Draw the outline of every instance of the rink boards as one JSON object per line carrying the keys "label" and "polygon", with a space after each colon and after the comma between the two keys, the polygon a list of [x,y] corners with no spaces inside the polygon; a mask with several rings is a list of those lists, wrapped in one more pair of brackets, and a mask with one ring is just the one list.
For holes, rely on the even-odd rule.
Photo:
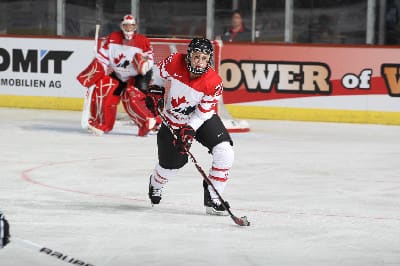
{"label": "rink boards", "polygon": [[[395,59],[400,57],[400,47],[364,46],[292,45],[284,44],[260,44],[225,44],[222,49],[220,72],[224,82],[224,102],[229,112],[235,117],[241,118],[346,122],[387,124],[400,125],[400,87],[398,75],[400,68]],[[0,106],[9,107],[72,110],[81,110],[86,89],[79,84],[76,79],[77,74],[85,68],[94,57],[94,40],[77,39],[1,36],[0,41]]]}

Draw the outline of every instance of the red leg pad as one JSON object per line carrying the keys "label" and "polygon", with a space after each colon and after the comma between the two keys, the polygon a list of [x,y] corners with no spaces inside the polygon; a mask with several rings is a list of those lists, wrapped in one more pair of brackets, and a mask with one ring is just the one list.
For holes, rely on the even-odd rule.
{"label": "red leg pad", "polygon": [[91,125],[105,132],[108,132],[112,130],[115,122],[117,110],[117,106],[120,101],[120,96],[113,95],[114,90],[118,87],[118,81],[108,76],[105,76],[96,83],[96,87],[93,93],[91,101],[91,116],[92,118],[88,121]]}

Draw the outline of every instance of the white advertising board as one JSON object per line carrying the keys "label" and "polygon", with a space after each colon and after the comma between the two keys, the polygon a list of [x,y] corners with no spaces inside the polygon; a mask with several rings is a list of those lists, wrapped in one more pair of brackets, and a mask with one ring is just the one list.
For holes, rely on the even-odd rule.
{"label": "white advertising board", "polygon": [[89,40],[71,39],[64,39],[9,37],[0,37],[0,94],[7,95],[39,96],[54,97],[71,97],[82,98],[86,90],[79,83],[75,78],[90,62],[94,56],[94,41]]}

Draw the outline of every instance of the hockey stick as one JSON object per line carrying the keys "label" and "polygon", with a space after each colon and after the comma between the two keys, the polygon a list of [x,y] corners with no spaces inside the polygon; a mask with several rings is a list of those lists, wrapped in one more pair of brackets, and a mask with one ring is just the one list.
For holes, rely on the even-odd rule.
{"label": "hockey stick", "polygon": [[69,255],[63,253],[44,246],[42,246],[31,241],[14,237],[12,237],[9,242],[18,244],[23,247],[29,248],[43,254],[48,255],[55,258],[67,263],[69,263],[75,265],[90,266],[94,266],[94,264],[88,263],[81,260],[73,257]]}
{"label": "hockey stick", "polygon": [[[89,125],[88,123],[90,114],[90,106],[92,95],[94,90],[94,86],[90,86],[92,87],[88,88],[84,99],[83,109],[81,119],[81,126],[83,129],[87,129]],[[94,51],[95,55],[97,54],[98,42],[98,38],[99,34],[100,26],[99,24],[96,24],[95,35],[95,42]]]}
{"label": "hockey stick", "polygon": [[81,120],[81,127],[84,129],[88,129],[89,124],[90,108],[90,104],[92,96],[94,90],[94,86],[88,88],[85,95],[82,113]]}
{"label": "hockey stick", "polygon": [[[230,208],[231,207],[227,205],[222,197],[210,180],[208,179],[207,175],[203,169],[199,164],[194,156],[189,150],[185,148],[186,153],[194,164],[196,168],[200,173],[208,185],[210,185],[218,197],[218,198],[223,206],[227,211],[232,219],[237,225],[244,226],[249,226],[250,224],[246,216],[244,216],[240,218],[236,216],[231,212]],[[165,125],[169,130],[173,136],[176,141],[178,138],[174,130],[168,122],[160,107],[157,108],[157,109],[160,116],[162,120]]]}

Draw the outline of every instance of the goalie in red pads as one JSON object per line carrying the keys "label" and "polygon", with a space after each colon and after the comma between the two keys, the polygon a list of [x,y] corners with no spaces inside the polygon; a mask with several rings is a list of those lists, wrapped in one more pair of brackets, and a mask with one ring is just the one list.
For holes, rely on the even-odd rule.
{"label": "goalie in red pads", "polygon": [[130,118],[139,127],[138,136],[145,136],[148,132],[157,128],[161,121],[158,117],[154,116],[147,108],[145,104],[145,99],[148,86],[152,76],[152,68],[154,64],[152,47],[149,40],[143,35],[136,33],[137,26],[135,18],[131,15],[127,15],[123,17],[120,26],[121,30],[112,32],[102,44],[97,53],[95,58],[88,67],[77,76],[78,81],[84,86],[88,88],[94,85],[94,89],[90,99],[90,115],[88,119],[88,130],[98,135],[111,131],[113,129],[116,117],[117,107],[121,100],[124,108]]}

